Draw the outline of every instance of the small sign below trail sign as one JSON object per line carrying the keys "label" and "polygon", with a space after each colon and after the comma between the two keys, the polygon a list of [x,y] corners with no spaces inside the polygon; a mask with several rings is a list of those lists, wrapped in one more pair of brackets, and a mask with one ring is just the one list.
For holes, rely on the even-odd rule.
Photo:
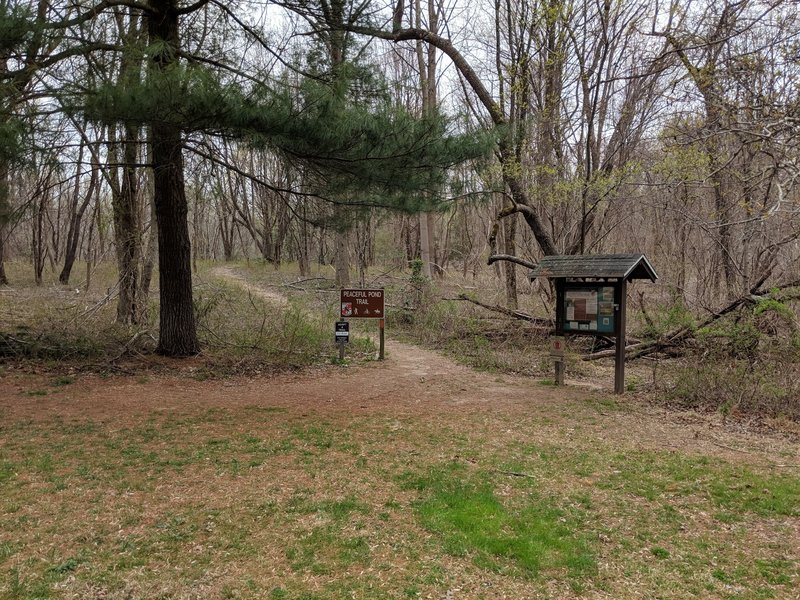
{"label": "small sign below trail sign", "polygon": [[341,317],[346,318],[369,318],[384,319],[384,290],[380,289],[341,289]]}
{"label": "small sign below trail sign", "polygon": [[345,321],[340,321],[335,323],[335,343],[349,343],[349,323]]}

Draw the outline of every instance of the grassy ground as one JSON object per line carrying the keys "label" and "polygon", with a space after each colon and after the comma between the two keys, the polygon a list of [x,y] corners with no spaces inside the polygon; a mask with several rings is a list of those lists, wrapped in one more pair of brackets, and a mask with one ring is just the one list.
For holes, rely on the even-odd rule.
{"label": "grassy ground", "polygon": [[[49,273],[41,286],[35,285],[26,265],[11,262],[7,267],[13,286],[0,290],[0,361],[24,368],[44,368],[57,372],[91,371],[98,372],[148,373],[163,369],[162,361],[153,355],[158,336],[157,288],[152,290],[146,322],[133,326],[115,324],[116,298],[113,293],[116,272],[112,265],[102,264],[93,272],[91,288],[58,285],[56,273]],[[188,372],[194,377],[228,376],[233,374],[275,372],[332,362],[336,353],[331,344],[334,317],[331,310],[312,303],[312,310],[306,310],[307,302],[295,297],[288,305],[279,305],[214,272],[213,265],[201,264],[194,276],[194,302],[198,333],[203,351]],[[350,348],[351,358],[371,357],[375,348],[366,335],[355,335]]]}
{"label": "grassy ground", "polygon": [[[342,406],[312,399],[315,379],[281,381],[281,390],[306,390],[307,398],[262,393],[269,380],[239,381],[231,388],[220,381],[177,383],[173,380],[42,380],[30,377],[20,381],[12,418],[3,418],[0,439],[0,598],[290,598],[294,599],[383,598],[556,598],[577,596],[627,598],[794,598],[800,581],[800,487],[795,446],[782,446],[785,456],[745,449],[748,464],[680,447],[670,449],[628,439],[612,426],[633,408],[595,394],[559,395],[558,405],[505,402],[490,407],[464,403],[457,412],[435,399],[421,411],[391,395],[375,400],[373,392],[358,394],[354,405]],[[319,386],[341,400],[341,375]],[[364,374],[363,382],[382,376],[377,365]]]}
{"label": "grassy ground", "polygon": [[[507,328],[461,302],[445,301],[429,313],[408,318],[405,309],[395,307],[388,338],[416,339],[482,370],[472,371],[420,348],[389,344],[389,361],[318,369],[333,356],[331,341],[337,296],[328,278],[298,283],[296,274],[240,264],[235,272],[289,300],[279,305],[205,265],[197,277],[197,311],[207,354],[199,359],[151,363],[146,351],[152,323],[138,330],[111,327],[113,303],[102,303],[105,289],[81,293],[57,287],[18,286],[0,297],[0,325],[21,338],[37,340],[39,351],[6,363],[0,379],[0,598],[285,598],[295,600],[354,598],[796,598],[800,582],[800,466],[797,440],[750,433],[694,413],[673,413],[582,388],[559,390],[540,383],[549,375],[544,340],[525,327]],[[391,304],[417,293],[405,278],[386,278]],[[143,344],[116,360],[138,332]],[[375,349],[363,339],[354,355],[365,357]],[[358,323],[356,333],[371,334],[371,324]]]}

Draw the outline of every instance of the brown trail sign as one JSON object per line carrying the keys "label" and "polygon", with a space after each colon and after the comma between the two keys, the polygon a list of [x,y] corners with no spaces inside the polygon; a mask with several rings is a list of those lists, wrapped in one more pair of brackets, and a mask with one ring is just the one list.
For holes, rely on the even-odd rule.
{"label": "brown trail sign", "polygon": [[384,290],[380,289],[341,289],[341,316],[348,318],[384,318]]}
{"label": "brown trail sign", "polygon": [[384,340],[385,323],[384,318],[385,314],[384,289],[342,289],[340,300],[340,314],[342,318],[362,318],[379,319],[379,359],[383,361],[385,338]]}

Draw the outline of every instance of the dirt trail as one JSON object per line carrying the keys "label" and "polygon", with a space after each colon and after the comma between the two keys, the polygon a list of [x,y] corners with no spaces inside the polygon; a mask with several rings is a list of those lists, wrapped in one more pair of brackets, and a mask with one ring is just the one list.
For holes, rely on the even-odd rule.
{"label": "dirt trail", "polygon": [[266,288],[253,285],[243,276],[234,269],[227,266],[220,266],[212,268],[211,272],[214,276],[234,282],[251,293],[267,300],[280,306],[284,306],[288,304],[288,300],[284,295]]}
{"label": "dirt trail", "polygon": [[[58,393],[40,396],[30,390],[44,384],[35,377],[19,375],[0,379],[0,412],[6,422],[52,418],[53,413],[66,420],[101,419],[118,423],[121,427],[146,420],[151,415],[165,412],[190,413],[211,408],[262,405],[279,406],[299,415],[312,413],[346,422],[366,414],[378,414],[391,420],[411,416],[450,425],[480,416],[489,428],[508,428],[508,435],[548,443],[562,444],[576,441],[616,446],[622,451],[642,449],[665,450],[722,457],[727,460],[785,468],[793,472],[800,467],[798,444],[782,436],[754,434],[725,424],[716,417],[670,411],[630,399],[615,397],[608,391],[575,386],[556,388],[522,377],[474,371],[432,351],[397,341],[387,336],[386,360],[348,367],[328,367],[267,378],[237,378],[220,381],[195,381],[185,375],[192,362],[175,361],[175,367],[184,374],[150,378],[82,376],[75,384],[62,388]],[[267,300],[286,305],[286,297],[251,284],[230,268],[218,267],[213,273],[238,283]]]}
{"label": "dirt trail", "polygon": [[[404,372],[413,378],[447,377],[464,377],[470,370],[433,352],[424,350],[418,347],[395,341],[391,341],[391,355],[386,365],[390,371]],[[281,306],[289,305],[287,297],[279,292],[265,287],[254,285],[234,269],[226,266],[212,268],[212,274],[223,279],[236,283],[254,295]]]}

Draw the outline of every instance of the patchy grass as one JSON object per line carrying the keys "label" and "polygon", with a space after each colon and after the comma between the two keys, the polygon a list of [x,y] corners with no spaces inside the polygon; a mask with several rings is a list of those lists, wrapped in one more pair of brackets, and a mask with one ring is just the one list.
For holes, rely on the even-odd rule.
{"label": "patchy grass", "polygon": [[[439,597],[456,588],[473,598],[571,596],[597,592],[620,598],[654,597],[791,598],[800,581],[797,552],[800,482],[796,473],[769,470],[681,451],[642,450],[624,443],[589,436],[566,443],[541,425],[534,432],[540,441],[529,443],[530,422],[502,409],[425,417],[385,410],[359,416],[314,407],[245,402],[232,406],[219,404],[98,419],[67,419],[57,416],[0,423],[0,598],[204,596],[208,597],[353,598]],[[595,401],[564,405],[573,429],[583,427],[601,417],[595,408],[612,411],[608,419],[624,414],[624,408],[599,395]],[[131,383],[147,394],[157,393],[160,384]]]}
{"label": "patchy grass", "polygon": [[[523,402],[514,379],[458,370],[449,377],[438,364],[429,376],[420,362],[413,374],[385,381],[386,365],[300,378],[214,381],[219,373],[254,372],[279,364],[300,367],[329,360],[337,296],[324,279],[313,300],[293,298],[276,317],[271,302],[235,285],[204,276],[198,297],[201,328],[212,361],[192,363],[193,379],[165,379],[159,375],[98,378],[75,373],[20,376],[0,403],[0,598],[160,598],[177,597],[322,599],[555,597],[794,598],[800,583],[800,487],[795,450],[777,458],[759,442],[739,454],[702,452],[690,443],[674,445],[657,417],[648,416],[650,439],[640,439],[635,406],[600,393],[581,394],[547,386],[550,367],[525,352],[531,332],[510,332],[459,302],[434,306],[444,314],[388,324],[456,355],[486,371],[534,372]],[[375,348],[365,339],[349,349],[363,359]],[[70,410],[90,393],[96,402]],[[364,338],[374,324],[359,324]]]}
{"label": "patchy grass", "polygon": [[516,506],[505,503],[497,496],[491,474],[484,472],[469,475],[464,465],[457,464],[442,468],[434,468],[421,476],[409,473],[401,478],[404,488],[418,491],[422,497],[414,504],[424,526],[439,535],[445,551],[455,556],[471,556],[478,566],[506,575],[534,578],[564,571],[572,586],[578,589],[581,579],[597,574],[597,564],[588,544],[578,532],[582,520],[573,512],[568,512],[558,507],[557,500],[546,498],[532,490],[516,500]]}

